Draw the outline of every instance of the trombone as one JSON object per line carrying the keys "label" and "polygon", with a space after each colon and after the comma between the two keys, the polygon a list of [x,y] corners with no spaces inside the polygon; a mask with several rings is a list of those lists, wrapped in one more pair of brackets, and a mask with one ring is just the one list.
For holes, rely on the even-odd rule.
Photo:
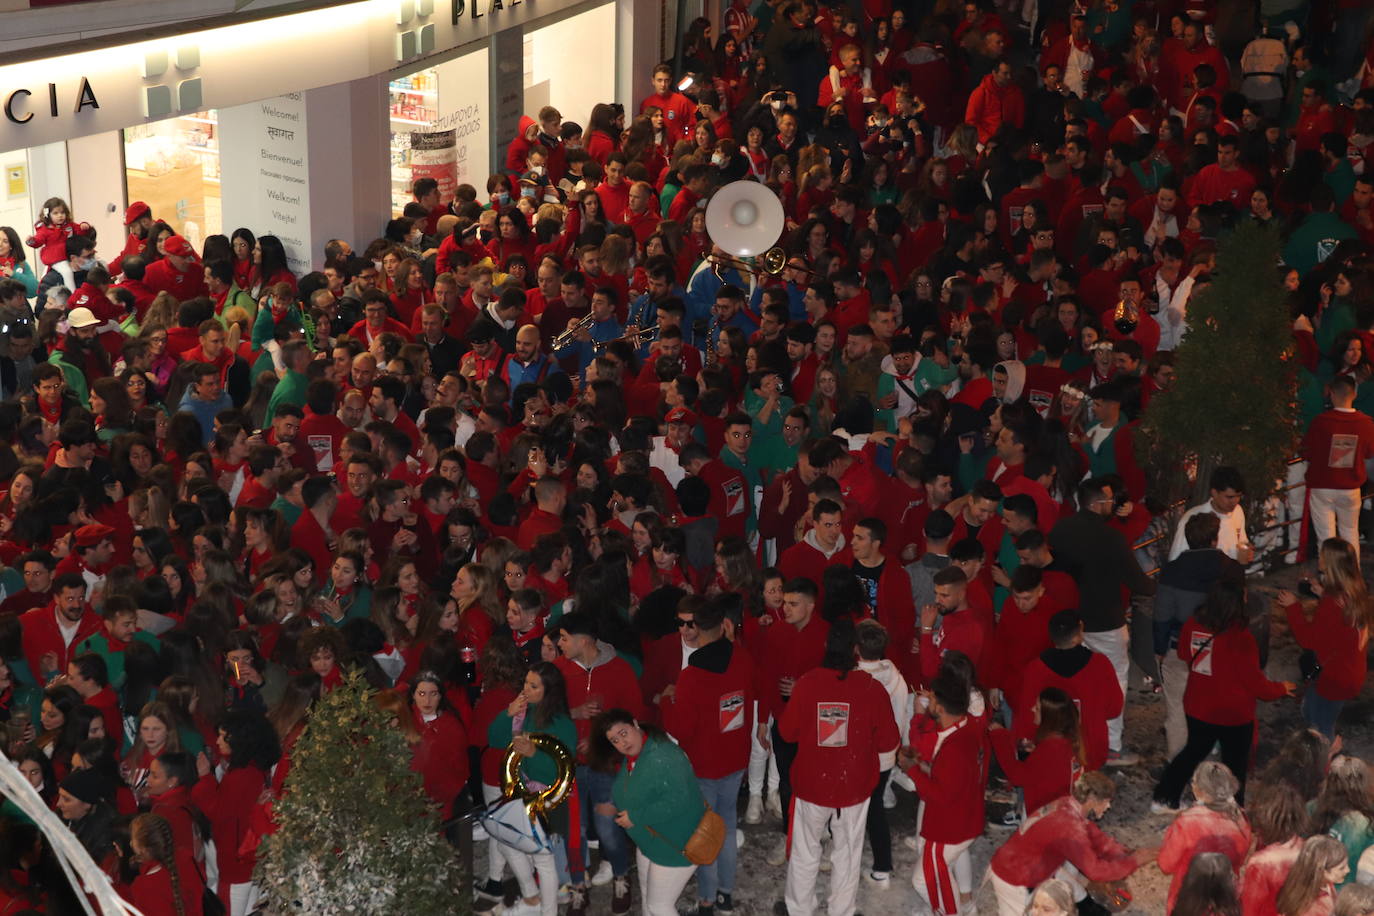
{"label": "trombone", "polygon": [[625,334],[620,337],[606,341],[594,342],[593,347],[594,352],[599,354],[612,344],[623,341],[629,344],[636,349],[645,344],[656,340],[660,329],[657,325],[649,327]]}
{"label": "trombone", "polygon": [[555,337],[552,343],[552,350],[559,350],[571,344],[580,333],[590,329],[595,322],[594,314],[590,312],[580,320],[576,325],[567,329]]}
{"label": "trombone", "polygon": [[713,273],[723,282],[722,270],[731,269],[747,274],[779,276],[786,267],[788,258],[784,249],[779,245],[765,251],[755,259],[750,259],[721,254],[710,254],[707,258],[712,265]]}

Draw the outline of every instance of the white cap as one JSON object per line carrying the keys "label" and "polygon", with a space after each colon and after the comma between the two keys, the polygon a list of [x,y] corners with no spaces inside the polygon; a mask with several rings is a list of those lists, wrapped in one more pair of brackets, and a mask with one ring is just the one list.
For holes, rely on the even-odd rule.
{"label": "white cap", "polygon": [[84,307],[80,307],[72,309],[68,316],[68,324],[70,328],[79,329],[101,324],[102,322],[94,316],[93,312],[89,309]]}

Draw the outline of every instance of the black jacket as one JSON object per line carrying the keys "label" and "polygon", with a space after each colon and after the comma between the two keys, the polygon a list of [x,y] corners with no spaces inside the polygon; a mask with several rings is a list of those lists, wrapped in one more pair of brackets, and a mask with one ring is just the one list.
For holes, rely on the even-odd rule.
{"label": "black jacket", "polygon": [[1080,609],[1087,632],[1102,632],[1119,628],[1125,624],[1125,604],[1122,599],[1121,586],[1136,594],[1155,595],[1156,584],[1141,568],[1123,534],[1110,526],[1103,517],[1086,509],[1058,522],[1049,534],[1049,545],[1056,559],[1069,570],[1077,582],[1080,594]]}

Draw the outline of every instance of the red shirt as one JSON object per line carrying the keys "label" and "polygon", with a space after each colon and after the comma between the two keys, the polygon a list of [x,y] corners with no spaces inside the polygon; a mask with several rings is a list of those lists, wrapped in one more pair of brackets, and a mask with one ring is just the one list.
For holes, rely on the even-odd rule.
{"label": "red shirt", "polygon": [[1301,647],[1314,651],[1322,668],[1315,685],[1318,694],[1329,700],[1354,700],[1359,694],[1367,674],[1367,649],[1369,638],[1368,630],[1350,625],[1346,622],[1343,601],[1328,591],[1318,602],[1312,621],[1308,620],[1298,602],[1284,609],[1295,640]]}
{"label": "red shirt", "polygon": [[[600,653],[596,661],[590,668],[561,655],[555,662],[565,678],[569,709],[584,705],[592,694],[600,696],[602,710],[618,708],[626,710],[636,717],[643,715],[644,711],[640,688],[633,670],[625,660],[615,655],[609,645],[598,643]],[[575,719],[579,742],[590,735],[591,719]]]}
{"label": "red shirt", "polygon": [[[946,730],[936,733],[936,748],[928,774],[916,765],[908,771],[923,805],[919,835],[930,842],[957,844],[981,835],[984,829],[984,794],[987,754],[982,726],[973,717],[965,716]],[[918,730],[913,722],[912,735]]]}
{"label": "red shirt", "polygon": [[1313,488],[1347,490],[1360,488],[1366,480],[1365,461],[1374,456],[1374,419],[1359,411],[1330,409],[1320,414],[1313,420],[1303,438],[1301,452],[1308,465],[1305,478],[1308,486]]}
{"label": "red shirt", "polygon": [[[1033,738],[1035,729],[1032,707],[1044,689],[1054,687],[1064,690],[1078,704],[1087,768],[1091,770],[1101,769],[1106,760],[1108,751],[1107,720],[1121,714],[1124,698],[1110,661],[1103,655],[1081,647],[1069,650],[1049,650],[1027,664],[1020,690],[1021,706],[1013,711],[1016,738]],[[1050,658],[1054,668],[1045,661]]]}
{"label": "red shirt", "polygon": [[641,115],[650,106],[657,106],[663,110],[665,140],[670,146],[678,140],[689,139],[695,126],[695,118],[697,107],[688,97],[674,90],[670,90],[667,97],[656,93],[647,97],[641,104]]}
{"label": "red shirt", "polygon": [[[691,760],[696,775],[702,779],[718,779],[748,767],[754,723],[754,703],[758,699],[755,666],[742,645],[719,640],[691,654],[687,666],[678,674],[674,695],[660,698],[659,709],[663,725]],[[727,659],[724,669],[719,671],[720,661]],[[696,655],[711,649],[699,660]]]}
{"label": "red shirt", "polygon": [[796,797],[821,807],[836,808],[858,805],[871,796],[879,778],[878,755],[896,749],[901,739],[892,711],[891,700],[883,686],[866,672],[857,669],[843,674],[830,668],[819,668],[799,677],[777,727],[782,738],[798,745],[789,777]]}
{"label": "red shirt", "polygon": [[215,844],[221,882],[236,884],[251,881],[256,859],[256,846],[243,850],[250,831],[250,823],[263,790],[267,784],[264,773],[252,764],[229,769],[218,783],[212,776],[199,779],[192,788],[192,799],[211,822],[211,834]]}
{"label": "red shirt", "polygon": [[[760,674],[759,685],[759,713],[761,720],[766,714],[780,720],[788,701],[779,691],[779,680],[786,677],[796,679],[821,665],[830,625],[814,612],[805,626],[800,629],[784,621],[762,628],[762,643],[758,654]],[[889,703],[885,696],[882,702]]]}
{"label": "red shirt", "polygon": [[[23,653],[33,676],[41,683],[46,683],[48,671],[42,666],[41,659],[45,654],[52,653],[56,658],[55,672],[65,674],[75,648],[88,637],[103,631],[102,619],[87,607],[77,625],[75,635],[69,644],[65,642],[56,618],[55,602],[50,601],[46,606],[32,608],[20,617]],[[119,734],[117,730],[109,733]]]}
{"label": "red shirt", "polygon": [[1184,695],[1184,711],[1190,717],[1215,725],[1238,726],[1255,721],[1255,703],[1257,699],[1273,700],[1285,696],[1285,684],[1268,680],[1260,666],[1258,649],[1252,634],[1246,628],[1232,628],[1215,635],[1201,626],[1191,617],[1184,625],[1179,637],[1177,652],[1179,659],[1188,664],[1190,669]]}
{"label": "red shirt", "polygon": [[169,293],[181,303],[188,299],[207,296],[208,292],[204,280],[204,266],[197,260],[192,262],[186,271],[178,273],[172,265],[169,258],[163,258],[154,262],[146,268],[143,284],[155,293],[165,291]]}
{"label": "red shirt", "polygon": [[1016,740],[1009,730],[998,728],[990,731],[989,738],[999,763],[1010,782],[1024,790],[1025,811],[1033,814],[1049,803],[1068,795],[1071,787],[1081,769],[1074,747],[1067,739],[1056,735],[1048,736],[1036,746],[1025,760],[1019,759],[1016,750]]}
{"label": "red shirt", "polygon": [[425,723],[416,710],[412,710],[421,740],[412,747],[411,769],[422,774],[425,792],[445,817],[450,812],[454,801],[468,780],[468,738],[457,716],[447,712],[440,712],[434,720]]}

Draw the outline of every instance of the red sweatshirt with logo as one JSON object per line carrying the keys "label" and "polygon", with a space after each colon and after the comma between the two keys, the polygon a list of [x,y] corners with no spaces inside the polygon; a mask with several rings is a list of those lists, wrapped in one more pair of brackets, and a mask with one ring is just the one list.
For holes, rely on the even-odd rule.
{"label": "red sweatshirt with logo", "polygon": [[1366,479],[1365,461],[1374,455],[1374,420],[1360,411],[1332,409],[1319,414],[1311,423],[1302,440],[1301,454],[1307,462],[1306,483],[1312,488],[1349,490],[1360,488]]}
{"label": "red sweatshirt with logo", "polygon": [[783,739],[797,743],[797,754],[791,769],[791,784],[798,798],[823,807],[836,808],[860,804],[871,796],[879,778],[878,755],[897,749],[901,739],[892,711],[891,701],[883,685],[862,670],[841,672],[828,668],[818,668],[798,679],[778,727]]}
{"label": "red sweatshirt with logo", "polygon": [[674,695],[660,697],[659,708],[663,725],[687,755],[697,776],[703,779],[718,779],[748,767],[754,723],[753,708],[757,695],[755,666],[744,648],[723,638],[698,649],[689,656],[688,666],[678,675]]}

